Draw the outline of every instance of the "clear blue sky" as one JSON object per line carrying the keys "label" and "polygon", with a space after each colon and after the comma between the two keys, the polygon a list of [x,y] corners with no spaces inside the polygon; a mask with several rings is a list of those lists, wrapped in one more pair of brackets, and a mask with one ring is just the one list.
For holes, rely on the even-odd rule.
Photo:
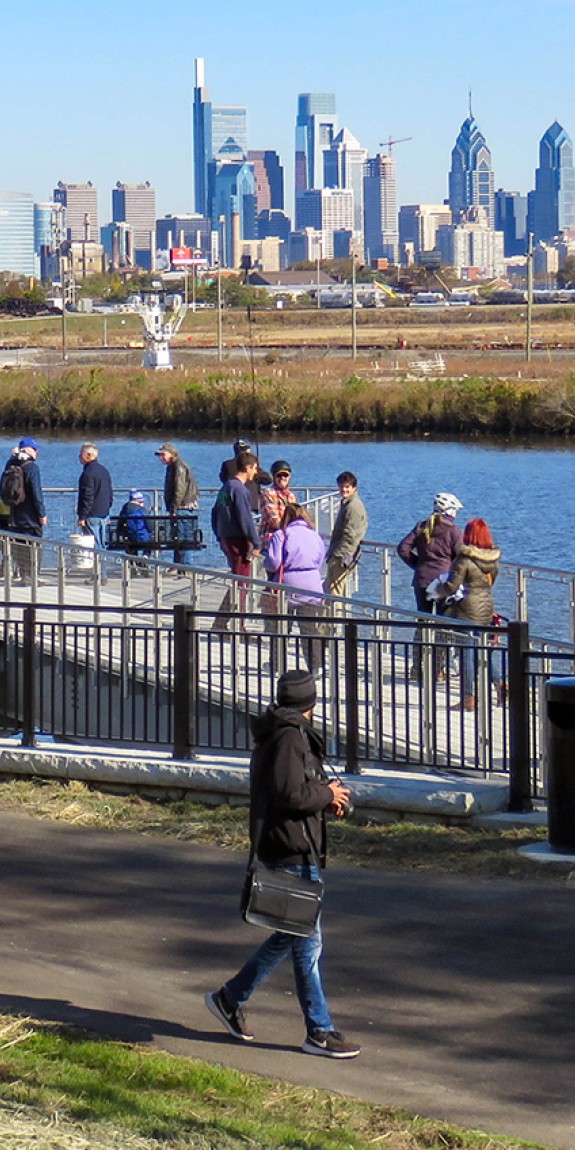
{"label": "clear blue sky", "polygon": [[111,188],[118,179],[128,182],[150,181],[156,187],[158,214],[192,211],[191,108],[194,57],[205,57],[207,82],[213,102],[246,104],[250,148],[277,148],[285,167],[288,210],[292,199],[294,124],[298,92],[334,91],[340,119],[372,154],[387,137],[413,136],[413,141],[396,146],[398,202],[437,202],[445,198],[451,149],[466,113],[470,87],[474,113],[492,151],[496,185],[525,192],[532,188],[540,136],[555,118],[575,137],[575,0],[482,0],[474,5],[457,0],[278,0],[174,0],[161,4],[153,0],[64,0],[52,5],[43,0],[0,0],[0,86],[3,112],[0,128],[0,188],[30,192],[38,199],[49,198],[58,179],[71,182],[93,181],[100,193],[100,225],[109,221]]}

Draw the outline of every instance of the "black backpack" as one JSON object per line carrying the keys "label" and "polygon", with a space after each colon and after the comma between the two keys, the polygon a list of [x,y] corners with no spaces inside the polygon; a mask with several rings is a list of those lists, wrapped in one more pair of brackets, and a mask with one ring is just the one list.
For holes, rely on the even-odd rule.
{"label": "black backpack", "polygon": [[22,504],[25,500],[26,494],[24,476],[22,465],[15,462],[8,464],[3,474],[0,486],[0,497],[5,504],[12,507]]}

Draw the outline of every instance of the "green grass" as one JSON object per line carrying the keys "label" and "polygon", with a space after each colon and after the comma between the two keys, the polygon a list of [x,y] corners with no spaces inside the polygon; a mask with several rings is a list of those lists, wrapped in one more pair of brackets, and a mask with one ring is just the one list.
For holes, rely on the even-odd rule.
{"label": "green grass", "polygon": [[[41,1113],[58,1112],[96,1133],[125,1131],[176,1148],[193,1147],[197,1150],[320,1150],[365,1150],[382,1145],[391,1150],[508,1150],[535,1144],[488,1136],[432,1120],[411,1117],[396,1109],[374,1106],[323,1091],[301,1088],[224,1068],[102,1040],[74,1029],[7,1017],[0,1027],[0,1102],[33,1108]],[[44,1144],[65,1147],[70,1143],[63,1140]]]}
{"label": "green grass", "polygon": [[[568,884],[575,879],[575,873],[563,864],[536,864],[517,855],[517,847],[547,838],[543,827],[493,828],[480,829],[403,821],[387,823],[347,821],[330,821],[329,834],[330,857],[332,861],[405,872],[412,871],[521,879],[545,878]],[[144,834],[154,834],[246,852],[248,848],[247,808],[224,804],[214,808],[190,802],[154,802],[134,794],[105,794],[80,782],[63,783],[50,781],[17,779],[0,784],[0,809],[21,811],[42,819],[62,820],[75,825],[137,831]]]}

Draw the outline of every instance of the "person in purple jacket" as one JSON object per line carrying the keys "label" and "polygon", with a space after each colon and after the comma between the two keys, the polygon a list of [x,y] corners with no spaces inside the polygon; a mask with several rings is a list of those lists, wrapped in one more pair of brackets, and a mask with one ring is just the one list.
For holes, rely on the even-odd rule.
{"label": "person in purple jacket", "polygon": [[280,583],[298,590],[287,594],[288,612],[297,616],[302,640],[302,650],[310,672],[317,681],[324,674],[324,643],[320,635],[320,625],[318,621],[322,613],[322,600],[317,597],[324,590],[321,571],[325,556],[325,545],[321,537],[314,528],[306,510],[297,503],[291,503],[285,508],[280,528],[271,535],[264,563],[266,570],[281,574]]}
{"label": "person in purple jacket", "polygon": [[[432,581],[450,570],[463,540],[462,530],[455,523],[456,515],[463,505],[454,493],[440,492],[435,496],[432,515],[426,520],[418,522],[399,544],[396,550],[401,560],[413,569],[413,588],[418,611],[429,614],[430,604],[425,590]],[[418,629],[415,636],[416,640],[413,665],[410,672],[410,679],[417,681],[421,680],[422,653],[420,641],[422,632]],[[437,672],[437,678],[444,678],[444,668],[440,665]],[[438,607],[438,613],[444,613],[445,603]]]}

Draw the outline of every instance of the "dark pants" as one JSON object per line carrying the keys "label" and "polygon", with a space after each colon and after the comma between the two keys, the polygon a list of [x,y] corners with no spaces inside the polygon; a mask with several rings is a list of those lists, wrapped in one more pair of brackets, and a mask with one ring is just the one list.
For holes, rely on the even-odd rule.
{"label": "dark pants", "polygon": [[[13,556],[17,574],[23,581],[28,583],[31,581],[32,563],[32,554],[33,544],[15,542],[13,548]],[[42,527],[19,527],[13,526],[14,533],[32,538],[41,538],[43,533]],[[41,564],[41,551],[38,547],[37,552],[37,571],[39,572]]]}
{"label": "dark pants", "polygon": [[[443,615],[446,608],[445,601],[433,601],[428,599],[425,588],[414,585],[413,589],[418,611],[429,614]],[[416,627],[414,634],[415,645],[414,649],[412,670],[420,676],[422,667],[422,627]],[[445,671],[446,663],[446,653],[444,649],[438,649],[436,653],[435,666],[435,674]]]}
{"label": "dark pants", "polygon": [[295,616],[298,621],[301,637],[300,642],[303,654],[309,670],[312,674],[319,670],[323,667],[325,654],[325,644],[321,634],[321,625],[320,621],[323,611],[320,603],[299,601],[289,604],[288,613]]}

